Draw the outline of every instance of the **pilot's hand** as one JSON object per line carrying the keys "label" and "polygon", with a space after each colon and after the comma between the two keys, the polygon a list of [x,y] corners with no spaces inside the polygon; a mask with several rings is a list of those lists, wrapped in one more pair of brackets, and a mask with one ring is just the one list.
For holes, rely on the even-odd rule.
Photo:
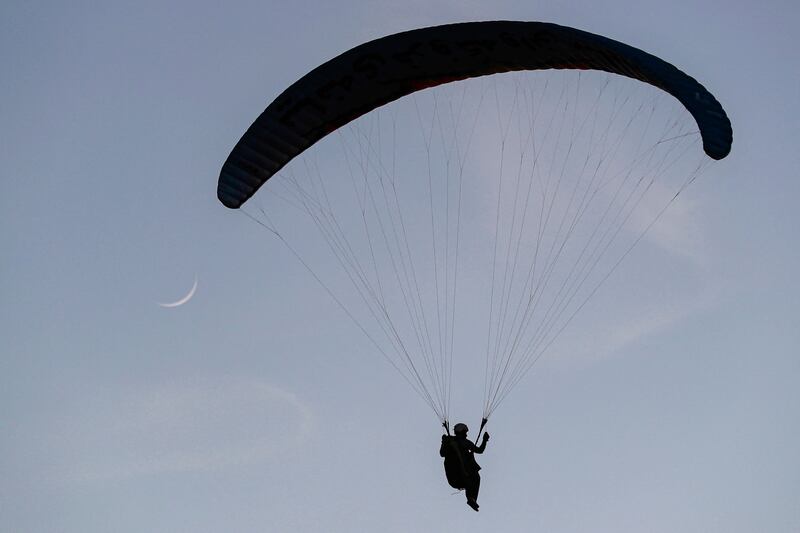
{"label": "pilot's hand", "polygon": [[442,442],[446,442],[444,441],[446,440],[448,436],[446,435],[442,435]]}
{"label": "pilot's hand", "polygon": [[484,443],[490,439],[490,437],[488,433],[484,433],[483,438]]}

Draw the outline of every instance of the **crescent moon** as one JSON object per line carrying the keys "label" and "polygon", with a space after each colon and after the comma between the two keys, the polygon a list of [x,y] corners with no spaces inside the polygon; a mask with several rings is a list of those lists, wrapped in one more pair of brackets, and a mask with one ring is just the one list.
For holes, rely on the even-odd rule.
{"label": "crescent moon", "polygon": [[195,276],[193,285],[187,295],[180,299],[174,302],[168,303],[158,303],[159,306],[166,308],[171,308],[180,306],[188,302],[194,295],[197,289],[198,285],[198,280],[197,276]]}

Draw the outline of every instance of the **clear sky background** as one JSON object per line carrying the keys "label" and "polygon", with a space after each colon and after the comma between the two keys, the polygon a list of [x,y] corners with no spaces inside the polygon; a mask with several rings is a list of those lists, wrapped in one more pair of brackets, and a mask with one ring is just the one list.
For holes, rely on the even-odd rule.
{"label": "clear sky background", "polygon": [[[4,2],[0,8],[0,184],[0,532],[432,531],[800,532],[800,299],[797,208],[800,124],[800,63],[795,38],[800,12],[797,2],[685,1],[409,1],[398,2]],[[675,205],[682,224],[701,233],[701,266],[678,260],[654,271],[640,291],[625,291],[625,279],[637,276],[635,253],[609,282],[556,350],[519,387],[490,423],[492,440],[484,457],[480,514],[472,513],[445,483],[438,452],[440,430],[433,415],[290,256],[247,219],[223,207],[215,198],[218,172],[234,143],[268,102],[309,69],[361,42],[398,31],[449,22],[493,19],[544,20],[603,34],[666,58],[710,88],[727,110],[735,130],[732,154],[708,170]],[[155,304],[185,295],[196,274],[200,287],[189,304],[170,310]],[[454,414],[476,424],[471,404],[455,402]],[[610,305],[626,293],[624,307]]]}

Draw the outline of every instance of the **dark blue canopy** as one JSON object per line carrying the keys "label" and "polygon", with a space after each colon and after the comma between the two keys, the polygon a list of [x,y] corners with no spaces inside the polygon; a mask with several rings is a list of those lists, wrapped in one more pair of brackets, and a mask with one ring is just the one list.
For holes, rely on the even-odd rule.
{"label": "dark blue canopy", "polygon": [[293,158],[326,135],[371,110],[421,89],[468,78],[512,71],[548,69],[584,69],[599,70],[634,78],[662,89],[677,98],[694,117],[701,133],[704,150],[711,158],[722,159],[729,153],[732,141],[731,125],[721,105],[701,84],[672,65],[650,54],[611,39],[572,28],[540,22],[493,21],[463,23],[418,29],[384,37],[358,46],[312,70],[278,96],[255,121],[235,146],[222,168],[218,185],[218,198],[226,207],[239,208],[262,185]]}

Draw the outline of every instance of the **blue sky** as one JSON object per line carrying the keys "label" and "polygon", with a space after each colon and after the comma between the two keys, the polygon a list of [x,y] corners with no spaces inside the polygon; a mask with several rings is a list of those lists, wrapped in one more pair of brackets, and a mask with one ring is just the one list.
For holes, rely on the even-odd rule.
{"label": "blue sky", "polygon": [[[370,2],[139,2],[5,3],[0,9],[0,97],[0,154],[4,192],[0,199],[0,528],[2,532],[211,531],[651,531],[790,532],[800,530],[800,358],[797,213],[800,72],[794,37],[800,10],[794,2],[695,2]],[[249,221],[217,203],[217,174],[234,143],[267,103],[310,68],[361,42],[398,31],[449,22],[492,19],[542,20],[600,33],[664,57],[703,82],[725,106],[735,130],[732,155],[708,169],[654,230],[667,238],[687,227],[697,240],[682,241],[702,259],[677,258],[641,273],[647,258],[632,256],[491,421],[492,440],[484,457],[480,514],[472,513],[445,483],[439,460],[437,421],[288,253]],[[198,276],[195,298],[180,308],[162,309],[156,303],[179,299]],[[476,423],[465,394],[455,393],[454,412]],[[468,365],[458,370],[466,382],[474,375]]]}

